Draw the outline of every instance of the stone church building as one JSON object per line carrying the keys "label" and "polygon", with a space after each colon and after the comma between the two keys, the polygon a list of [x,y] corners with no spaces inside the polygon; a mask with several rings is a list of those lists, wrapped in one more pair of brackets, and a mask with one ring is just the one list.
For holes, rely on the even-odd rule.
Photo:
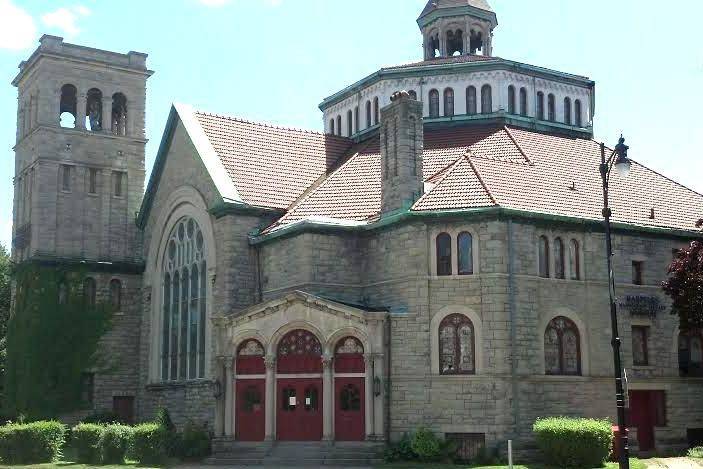
{"label": "stone church building", "polygon": [[[178,103],[172,107],[146,190],[145,186],[145,94],[150,71],[143,53],[122,54],[65,43],[62,38],[45,35],[12,82],[18,89],[12,257],[13,261],[88,265],[85,294],[110,300],[117,310],[114,328],[102,339],[102,350],[115,364],[108,370],[86,370],[86,385],[94,410],[114,410],[129,420],[150,419],[158,408],[167,407],[177,425],[192,421],[208,425],[217,437],[238,441],[392,440],[421,426],[460,442],[461,448],[496,447],[510,438],[529,448],[533,421],[540,416],[569,415],[616,418],[600,174],[600,144],[593,140],[596,84],[588,78],[493,56],[495,13],[484,0],[430,0],[417,21],[423,38],[422,61],[383,68],[321,101],[324,133],[278,127],[200,111]],[[611,195],[615,223],[614,260],[633,446],[643,451],[662,450],[703,438],[703,365],[701,332],[680,333],[660,287],[675,250],[699,235],[693,224],[703,215],[703,196],[634,161],[627,177],[613,173]]]}

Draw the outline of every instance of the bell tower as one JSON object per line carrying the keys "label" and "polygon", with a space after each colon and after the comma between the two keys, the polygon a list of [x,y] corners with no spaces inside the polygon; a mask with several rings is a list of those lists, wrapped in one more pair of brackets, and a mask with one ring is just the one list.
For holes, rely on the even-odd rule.
{"label": "bell tower", "polygon": [[463,55],[476,55],[491,56],[493,30],[498,24],[496,15],[486,0],[429,0],[417,21],[423,36],[424,59],[428,60]]}
{"label": "bell tower", "polygon": [[134,218],[142,198],[145,169],[145,109],[146,81],[152,73],[146,67],[146,54],[135,52],[122,54],[64,43],[61,37],[43,35],[34,53],[19,65],[20,70],[12,84],[18,88],[18,104],[15,166],[12,257],[14,261],[36,260],[71,261],[130,264],[140,262]]}

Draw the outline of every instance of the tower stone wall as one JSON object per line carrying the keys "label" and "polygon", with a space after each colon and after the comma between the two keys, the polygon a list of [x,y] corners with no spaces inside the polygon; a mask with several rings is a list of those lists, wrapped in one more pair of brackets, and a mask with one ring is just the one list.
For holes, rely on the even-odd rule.
{"label": "tower stone wall", "polygon": [[106,365],[100,369],[86,370],[94,410],[112,410],[116,398],[122,408],[136,394],[139,311],[138,297],[141,290],[142,259],[140,237],[134,220],[143,196],[145,169],[145,113],[146,81],[152,73],[146,67],[146,54],[134,52],[122,54],[64,43],[62,38],[45,35],[34,53],[19,65],[20,71],[12,83],[18,90],[17,132],[15,150],[12,258],[17,263],[37,263],[63,269],[79,264],[84,266],[95,283],[97,300],[117,298],[112,329],[102,339],[99,353]]}

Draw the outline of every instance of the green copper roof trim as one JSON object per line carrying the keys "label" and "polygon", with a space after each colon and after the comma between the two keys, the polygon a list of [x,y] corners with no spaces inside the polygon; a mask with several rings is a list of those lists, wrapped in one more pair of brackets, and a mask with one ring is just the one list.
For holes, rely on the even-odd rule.
{"label": "green copper roof trim", "polygon": [[280,209],[265,207],[254,206],[235,202],[228,202],[223,200],[209,209],[209,212],[216,218],[220,218],[227,215],[236,214],[259,216],[264,215],[269,215],[279,217],[285,214],[285,209]]}
{"label": "green copper roof trim", "polygon": [[137,275],[142,274],[146,268],[144,262],[136,262],[120,261],[116,262],[88,260],[78,258],[62,257],[58,257],[46,255],[36,255],[28,259],[17,263],[15,265],[32,264],[53,267],[83,267],[92,272],[99,272],[120,274]]}
{"label": "green copper roof trim", "polygon": [[465,16],[468,15],[491,21],[495,27],[498,23],[495,12],[488,11],[468,5],[446,8],[435,9],[417,19],[417,23],[420,28],[423,28],[440,18],[449,17]]}
{"label": "green copper roof trim", "polygon": [[384,79],[400,79],[414,77],[422,77],[452,73],[480,71],[506,70],[577,86],[586,87],[590,89],[594,88],[595,82],[584,76],[571,74],[500,58],[493,57],[488,60],[484,60],[477,62],[451,63],[441,63],[430,65],[419,65],[402,69],[390,68],[383,68],[354,83],[323,100],[319,107],[323,111],[330,106],[336,104],[370,86]]}
{"label": "green copper roof trim", "polygon": [[[476,217],[504,219],[508,218],[553,223],[587,226],[599,231],[603,230],[603,220],[590,219],[504,208],[493,206],[470,209],[425,211],[404,211],[384,216],[378,221],[367,225],[355,226],[334,225],[305,220],[268,234],[250,237],[250,245],[264,244],[279,238],[286,237],[305,232],[331,233],[370,232],[387,228],[397,224],[411,222],[415,220]],[[693,238],[703,238],[703,234],[693,229],[691,231],[676,229],[643,226],[624,223],[612,223],[613,232],[648,234],[667,237],[692,239]]]}

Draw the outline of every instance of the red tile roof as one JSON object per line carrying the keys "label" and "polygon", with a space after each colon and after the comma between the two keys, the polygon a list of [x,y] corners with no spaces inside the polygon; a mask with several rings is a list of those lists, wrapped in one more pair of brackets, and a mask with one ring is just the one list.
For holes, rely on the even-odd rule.
{"label": "red tile roof", "polygon": [[[412,207],[413,211],[450,210],[496,206],[523,211],[597,220],[601,218],[602,195],[598,167],[600,160],[599,144],[595,141],[540,133],[515,128],[497,127],[460,127],[426,131],[423,156],[423,173],[429,189]],[[370,143],[355,148],[347,161],[306,194],[279,220],[266,231],[273,231],[301,220],[319,217],[330,217],[344,220],[373,221],[379,216],[381,201],[380,153],[377,138]],[[703,196],[637,163],[633,163],[631,175],[625,180],[614,172],[612,178],[611,200],[614,221],[642,226],[692,230],[703,209]],[[652,207],[656,217],[650,218]]]}
{"label": "red tile roof", "polygon": [[235,118],[200,112],[194,112],[196,117],[219,157],[245,203],[255,206],[284,209],[292,203],[321,176],[334,167],[340,159],[351,147],[352,143],[350,139],[309,131],[277,127]]}

